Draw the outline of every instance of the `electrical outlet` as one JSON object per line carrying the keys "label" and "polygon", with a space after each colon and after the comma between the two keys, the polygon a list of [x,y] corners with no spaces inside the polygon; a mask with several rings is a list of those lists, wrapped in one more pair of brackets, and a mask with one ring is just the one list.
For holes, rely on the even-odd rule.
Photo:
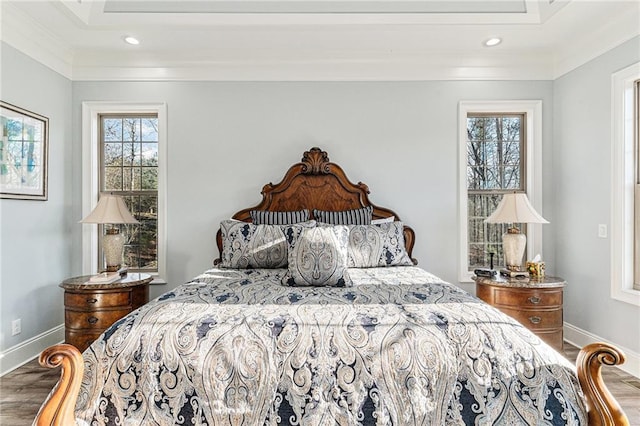
{"label": "electrical outlet", "polygon": [[605,224],[599,224],[598,227],[598,237],[601,238],[607,238],[607,225]]}
{"label": "electrical outlet", "polygon": [[12,328],[12,337],[21,333],[21,319],[15,319],[17,320],[13,320],[11,324]]}

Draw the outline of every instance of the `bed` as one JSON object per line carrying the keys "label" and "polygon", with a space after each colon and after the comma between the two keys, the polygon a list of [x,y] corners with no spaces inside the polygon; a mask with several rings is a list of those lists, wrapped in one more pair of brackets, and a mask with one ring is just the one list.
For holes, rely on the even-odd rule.
{"label": "bed", "polygon": [[319,148],[312,148],[286,172],[280,183],[264,185],[260,204],[238,211],[231,220],[223,221],[215,239],[221,256],[209,270],[124,317],[97,339],[82,355],[71,345],[56,345],[42,352],[41,364],[62,367],[61,379],[38,414],[34,424],[84,424],[321,425],[422,425],[461,424],[612,425],[629,424],[624,414],[602,382],[600,367],[624,362],[622,352],[602,343],[582,349],[576,367],[517,322],[473,296],[418,267],[412,256],[415,234],[393,210],[371,204],[367,185],[351,183],[342,169]]}

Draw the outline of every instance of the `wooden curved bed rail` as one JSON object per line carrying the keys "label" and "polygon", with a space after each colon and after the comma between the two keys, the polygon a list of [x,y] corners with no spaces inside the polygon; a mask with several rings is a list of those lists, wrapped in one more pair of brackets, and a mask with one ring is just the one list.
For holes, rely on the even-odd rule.
{"label": "wooden curved bed rail", "polygon": [[[589,426],[629,426],[629,420],[602,380],[601,371],[602,365],[614,366],[624,363],[625,357],[621,351],[610,345],[603,343],[595,343],[585,346],[579,353],[577,359],[577,373],[579,381],[586,398],[589,422]],[[47,425],[66,426],[75,424],[74,410],[84,371],[83,357],[75,347],[65,344],[59,344],[46,349],[42,353],[39,360],[43,367],[53,368],[62,365],[61,377],[51,393],[40,409],[32,425],[42,426]]]}
{"label": "wooden curved bed rail", "polygon": [[67,426],[76,424],[74,412],[77,399],[84,372],[84,362],[81,353],[74,346],[66,344],[60,344],[49,347],[42,352],[39,358],[39,363],[44,367],[53,368],[61,366],[61,375],[59,380],[40,409],[33,423],[38,426]]}
{"label": "wooden curved bed rail", "polygon": [[616,400],[604,384],[601,374],[602,365],[616,366],[625,362],[625,354],[613,346],[605,343],[594,343],[584,347],[579,353],[576,361],[578,378],[587,401],[589,420],[589,426],[629,426],[629,420]]}

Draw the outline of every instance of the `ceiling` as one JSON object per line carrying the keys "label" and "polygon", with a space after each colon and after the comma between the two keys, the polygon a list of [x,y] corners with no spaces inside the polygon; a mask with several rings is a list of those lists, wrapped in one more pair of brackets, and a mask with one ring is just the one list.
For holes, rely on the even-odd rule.
{"label": "ceiling", "polygon": [[[272,81],[337,80],[506,80],[554,79],[616,46],[640,34],[640,0],[344,0],[10,0],[0,0],[1,40],[73,80],[249,80]],[[485,47],[482,42],[493,36],[500,36],[504,42],[492,48]],[[127,45],[123,40],[129,34],[141,40],[138,46]]]}

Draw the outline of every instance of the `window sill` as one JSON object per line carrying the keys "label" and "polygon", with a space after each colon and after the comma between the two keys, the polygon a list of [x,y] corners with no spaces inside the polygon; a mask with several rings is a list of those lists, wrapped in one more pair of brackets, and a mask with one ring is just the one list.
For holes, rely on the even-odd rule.
{"label": "window sill", "polygon": [[632,289],[613,288],[612,291],[611,297],[616,300],[631,304],[636,306],[640,306],[640,291]]}

